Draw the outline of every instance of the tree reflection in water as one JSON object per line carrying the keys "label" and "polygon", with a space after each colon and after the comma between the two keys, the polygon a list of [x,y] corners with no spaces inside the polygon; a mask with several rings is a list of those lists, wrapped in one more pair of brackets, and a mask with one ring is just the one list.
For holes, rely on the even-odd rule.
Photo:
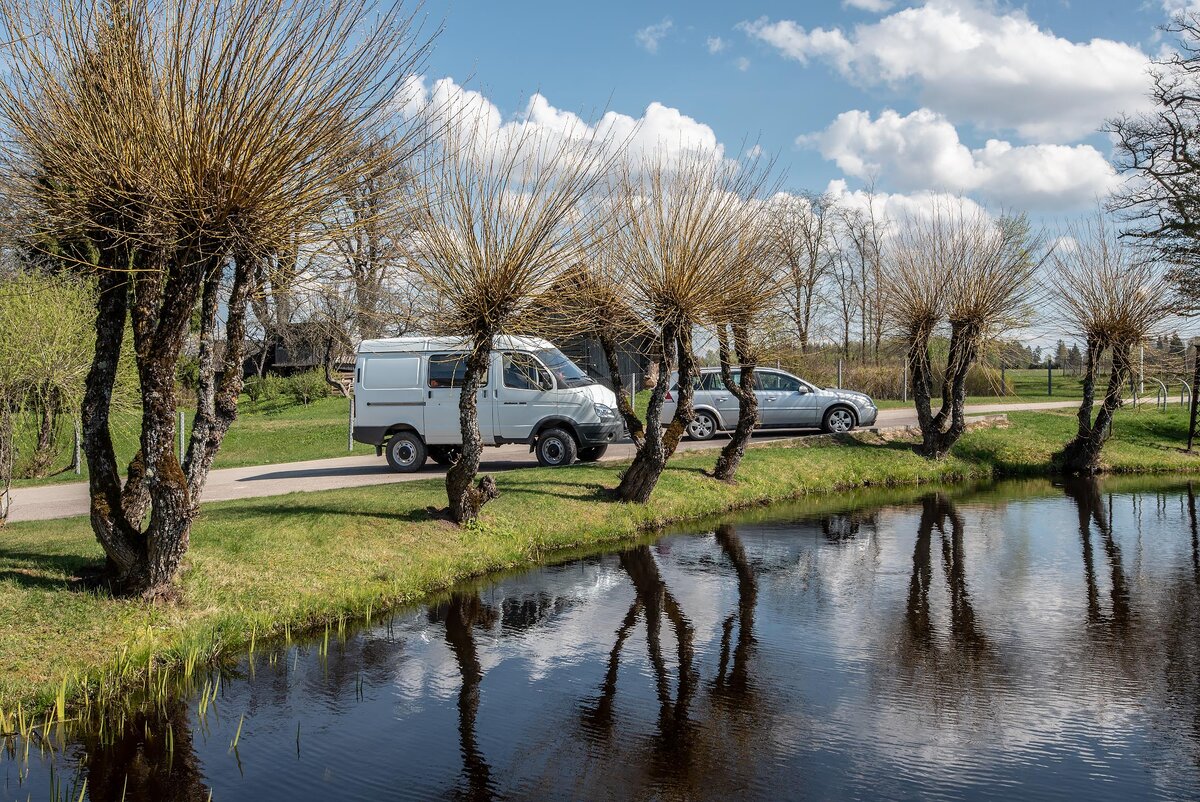
{"label": "tree reflection in water", "polygon": [[88,798],[93,802],[120,802],[124,800],[151,800],[167,802],[200,802],[209,799],[209,790],[204,783],[200,763],[195,753],[187,707],[182,700],[176,699],[148,712],[138,712],[125,721],[125,727],[109,729],[105,736],[91,730],[81,738],[80,745],[87,755],[86,772]]}
{"label": "tree reflection in water", "polygon": [[[922,498],[897,665],[909,676],[909,682],[926,679],[928,697],[938,700],[937,710],[943,704],[958,706],[967,690],[984,691],[1005,676],[996,654],[978,619],[969,587],[964,542],[965,520],[953,502],[940,491]],[[943,605],[932,603],[931,594],[935,579],[934,538],[940,542],[941,569],[948,606],[948,622],[940,625],[936,613]]]}
{"label": "tree reflection in water", "polygon": [[[1106,509],[1099,481],[1093,477],[1068,479],[1064,483],[1064,491],[1075,503],[1077,508],[1087,595],[1088,624],[1095,634],[1106,631],[1115,636],[1127,635],[1131,617],[1130,589],[1124,569],[1121,549],[1114,537],[1110,509]],[[1109,612],[1105,613],[1102,608],[1092,535],[1093,523],[1100,538],[1109,574],[1110,596]]]}
{"label": "tree reflection in water", "polygon": [[480,698],[480,685],[483,678],[483,671],[476,647],[474,629],[477,625],[488,630],[496,623],[497,616],[494,610],[484,604],[477,593],[456,593],[446,602],[430,609],[431,616],[444,622],[446,640],[453,654],[461,676],[461,684],[458,700],[458,710],[460,745],[467,788],[464,797],[471,800],[489,800],[497,797],[489,766],[479,747],[476,732],[476,724]]}
{"label": "tree reflection in water", "polygon": [[[658,703],[657,725],[646,767],[628,763],[623,781],[637,782],[644,768],[649,771],[645,779],[655,790],[655,795],[688,797],[703,787],[710,793],[718,786],[737,782],[738,768],[754,765],[749,757],[742,763],[735,759],[734,740],[759,750],[765,717],[755,698],[751,666],[755,648],[754,617],[758,593],[758,579],[734,526],[725,523],[715,531],[715,541],[733,566],[737,582],[737,608],[724,619],[716,674],[710,686],[711,707],[706,708],[708,720],[698,720],[696,711],[698,680],[695,651],[695,629],[665,581],[649,546],[641,546],[619,554],[619,564],[632,583],[636,596],[616,631],[598,696],[585,706],[580,719],[594,746],[609,743],[616,725],[614,709],[622,651],[641,619],[644,623],[648,657]],[[663,618],[668,622],[676,643],[678,672],[672,693],[672,678],[664,652]]]}

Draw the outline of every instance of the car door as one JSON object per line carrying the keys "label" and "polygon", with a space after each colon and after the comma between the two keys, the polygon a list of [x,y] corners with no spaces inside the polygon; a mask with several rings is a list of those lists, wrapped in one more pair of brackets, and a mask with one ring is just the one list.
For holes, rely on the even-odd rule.
{"label": "car door", "polygon": [[805,384],[795,377],[776,371],[757,371],[755,377],[756,392],[759,401],[763,427],[776,428],[799,428],[815,426],[819,424],[817,413],[817,399]]}
{"label": "car door", "polygon": [[[706,403],[716,409],[725,427],[730,428],[735,426],[740,414],[740,406],[737,396],[728,390],[719,372],[714,371],[703,374],[702,379],[702,389]],[[740,371],[734,370],[733,375],[733,382],[740,382]],[[697,401],[699,404],[699,393]]]}
{"label": "car door", "polygon": [[[429,444],[438,445],[462,444],[459,410],[461,389],[466,373],[466,353],[431,353],[426,362],[426,395],[424,440]],[[490,375],[485,377],[483,386],[478,392],[478,422],[482,442],[486,445],[495,444],[494,414],[488,397],[492,384]],[[493,372],[493,366],[489,366],[489,375]]]}
{"label": "car door", "polygon": [[535,424],[558,411],[558,395],[551,372],[533,355],[526,352],[505,352],[500,355],[499,380],[493,394],[496,436],[503,441],[525,441],[530,438]]}

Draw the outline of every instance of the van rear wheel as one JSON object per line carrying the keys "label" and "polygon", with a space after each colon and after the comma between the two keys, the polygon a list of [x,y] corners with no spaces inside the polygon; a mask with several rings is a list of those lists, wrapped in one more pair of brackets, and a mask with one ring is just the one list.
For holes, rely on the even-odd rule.
{"label": "van rear wheel", "polygon": [[553,428],[544,431],[538,438],[535,449],[536,454],[539,464],[545,467],[558,467],[571,465],[577,459],[577,445],[571,434],[563,429]]}
{"label": "van rear wheel", "polygon": [[425,464],[428,454],[426,446],[418,436],[410,432],[399,432],[389,440],[386,450],[387,460],[394,471],[403,473],[414,472],[421,469]]}
{"label": "van rear wheel", "polygon": [[600,460],[606,452],[609,446],[606,443],[601,445],[586,447],[579,450],[578,455],[579,462],[594,462]]}

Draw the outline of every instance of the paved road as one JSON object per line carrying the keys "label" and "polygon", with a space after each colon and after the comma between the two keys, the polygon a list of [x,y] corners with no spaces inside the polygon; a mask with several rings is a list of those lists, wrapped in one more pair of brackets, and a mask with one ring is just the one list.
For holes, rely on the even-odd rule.
{"label": "paved road", "polygon": [[[220,501],[285,494],[291,492],[356,487],[408,481],[444,475],[444,470],[431,461],[424,470],[411,474],[398,474],[391,471],[384,458],[367,455],[211,471],[204,495],[204,501]],[[9,521],[54,519],[88,514],[87,483],[75,482],[14,489]],[[510,445],[486,450],[482,469],[496,471],[528,467],[537,463],[527,446]],[[975,415],[998,412],[1054,409],[1077,406],[1077,401],[979,405],[967,406],[967,412]],[[880,411],[877,427],[916,426],[916,414],[910,408]],[[605,460],[630,459],[633,455],[632,443],[618,443],[608,449]],[[684,440],[681,450],[692,450],[720,447],[722,440],[699,443]],[[754,442],[759,443],[795,437],[797,433],[756,435]]]}

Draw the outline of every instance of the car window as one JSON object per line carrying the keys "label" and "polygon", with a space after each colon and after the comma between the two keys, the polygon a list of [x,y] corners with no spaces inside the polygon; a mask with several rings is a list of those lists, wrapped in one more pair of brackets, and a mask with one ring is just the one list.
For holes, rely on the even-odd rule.
{"label": "car window", "polygon": [[503,354],[503,382],[505,387],[526,390],[546,390],[553,389],[554,383],[548,371],[531,354],[515,352]]}
{"label": "car window", "polygon": [[793,377],[773,372],[755,372],[755,389],[774,392],[796,392],[801,390],[802,386],[799,380]]}
{"label": "car window", "polygon": [[[720,373],[718,372],[703,373],[703,389],[711,391],[722,392],[726,391],[727,389]],[[733,371],[732,376],[734,383],[740,382],[740,371]]]}
{"label": "car window", "polygon": [[[466,373],[466,362],[467,354],[463,353],[430,354],[428,365],[428,387],[438,389],[451,389],[461,387],[465,381]],[[481,386],[487,386],[487,377],[485,373]]]}

